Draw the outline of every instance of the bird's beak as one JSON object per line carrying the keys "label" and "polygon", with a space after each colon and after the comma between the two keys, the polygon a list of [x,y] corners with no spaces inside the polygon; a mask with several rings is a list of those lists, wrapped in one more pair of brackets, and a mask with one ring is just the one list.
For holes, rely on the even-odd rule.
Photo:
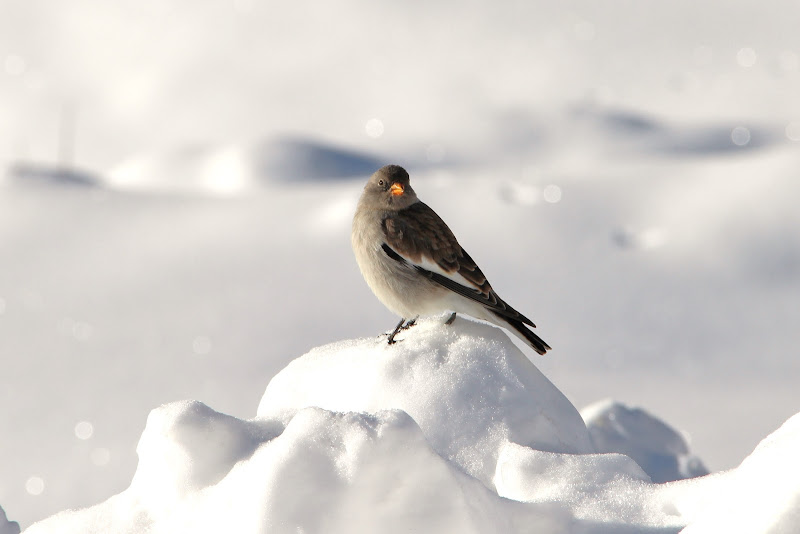
{"label": "bird's beak", "polygon": [[404,194],[404,190],[403,186],[399,183],[396,182],[391,185],[390,190],[392,195],[394,196],[398,196]]}

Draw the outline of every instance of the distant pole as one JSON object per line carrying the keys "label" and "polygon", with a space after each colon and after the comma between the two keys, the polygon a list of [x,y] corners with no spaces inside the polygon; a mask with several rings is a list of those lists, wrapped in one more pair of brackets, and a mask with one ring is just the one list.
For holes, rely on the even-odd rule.
{"label": "distant pole", "polygon": [[77,110],[77,105],[72,102],[65,102],[61,108],[59,117],[57,154],[59,167],[63,170],[73,169],[75,154],[76,120]]}

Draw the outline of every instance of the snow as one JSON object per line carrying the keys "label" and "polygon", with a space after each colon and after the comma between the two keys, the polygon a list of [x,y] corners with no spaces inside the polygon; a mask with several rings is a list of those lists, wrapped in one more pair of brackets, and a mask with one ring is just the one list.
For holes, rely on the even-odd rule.
{"label": "snow", "polygon": [[504,335],[499,329],[457,318],[451,328],[442,330],[441,325],[448,317],[426,319],[398,338],[403,340],[398,349],[379,338],[371,341],[343,342],[321,347],[294,361],[272,379],[259,406],[258,415],[278,417],[310,405],[338,412],[373,412],[383,409],[400,409],[413,417],[434,449],[444,458],[457,463],[464,471],[487,485],[491,485],[500,445],[507,440],[542,450],[576,453],[593,452],[591,441],[582,419],[573,406]]}
{"label": "snow", "polygon": [[[460,318],[448,327],[443,316],[424,320],[391,346],[383,336],[339,342],[316,348],[292,362],[269,382],[255,418],[246,421],[218,412],[198,401],[173,402],[151,411],[137,448],[139,464],[128,489],[91,508],[66,511],[31,526],[25,533],[242,532],[410,532],[551,533],[664,532],[792,532],[800,527],[800,482],[795,451],[800,444],[800,413],[762,442],[737,469],[716,475],[657,485],[628,455],[596,452],[576,410],[499,328]],[[666,448],[676,448],[676,431],[652,416],[607,403],[590,409],[594,422],[615,413],[631,436],[628,448],[635,454],[652,448],[636,438],[658,441],[661,434]],[[660,432],[648,432],[647,425],[655,425]]]}
{"label": "snow", "polygon": [[270,140],[242,145],[195,147],[165,153],[142,155],[122,163],[108,172],[107,186],[117,189],[135,191],[177,193],[202,193],[210,195],[227,195],[242,194],[263,186],[265,181],[296,183],[357,177],[369,174],[384,164],[377,157],[331,144],[294,137],[280,137]]}
{"label": "snow", "polygon": [[586,423],[595,451],[602,453],[621,453],[633,459],[647,474],[653,482],[667,482],[687,478],[691,478],[708,474],[707,470],[700,459],[690,453],[686,439],[662,421],[640,408],[632,408],[618,402],[608,400],[601,401],[583,409],[581,414]]}
{"label": "snow", "polygon": [[19,534],[20,528],[17,522],[12,521],[8,521],[7,517],[1,506],[0,509],[0,534]]}
{"label": "snow", "polygon": [[[63,509],[89,506],[125,489],[137,465],[133,447],[151,407],[180,398],[196,398],[238,418],[252,416],[265,383],[295,355],[333,340],[372,334],[391,327],[397,320],[374,299],[358,274],[347,239],[351,214],[362,184],[360,180],[316,182],[313,187],[271,186],[244,196],[164,195],[144,190],[137,194],[94,187],[7,186],[2,195],[2,331],[4,350],[11,354],[3,373],[5,401],[26,409],[3,411],[2,460],[0,503],[23,527]],[[512,179],[495,180],[492,168],[424,169],[414,175],[415,189],[444,216],[503,297],[531,317],[555,352],[534,362],[575,406],[612,396],[644,407],[692,434],[691,447],[711,470],[735,466],[760,439],[796,410],[796,298],[794,176],[795,151],[781,146],[730,158],[672,161],[655,170],[650,184],[636,182],[642,163],[622,166],[595,184],[579,174],[560,176],[547,169]],[[630,494],[631,488],[589,492],[582,499],[567,490],[593,480],[592,470],[574,468],[573,482],[558,492],[580,518],[596,517],[597,507],[627,509],[612,496]],[[541,194],[555,181],[562,191],[561,202],[509,202],[509,182]],[[614,240],[615,228],[630,228],[630,235],[647,236],[649,228],[661,228],[665,239],[660,246],[642,247],[636,239],[623,248]],[[504,476],[503,497],[537,498],[527,479]],[[522,471],[551,459],[517,454],[512,446],[496,453]],[[495,484],[496,470],[485,465],[472,471],[485,483]],[[658,523],[667,520],[639,502],[639,517]],[[769,183],[751,184],[745,175],[767,168]],[[79,439],[74,430],[81,421],[93,425],[90,439]],[[666,450],[682,466],[681,452],[670,438]],[[701,198],[719,198],[704,211]],[[681,204],[685,219],[668,209]],[[734,217],[747,207],[748,222]],[[617,523],[627,516],[608,511]]]}
{"label": "snow", "polygon": [[[251,418],[268,381],[297,355],[338,340],[371,336],[398,322],[371,294],[359,274],[349,246],[349,219],[371,166],[406,165],[419,196],[441,214],[505,300],[534,320],[554,352],[533,362],[575,407],[603,400],[626,424],[606,426],[609,450],[631,454],[653,478],[692,474],[693,460],[701,459],[724,502],[729,478],[717,472],[732,469],[798,408],[800,321],[800,181],[800,39],[797,1],[728,3],[679,1],[639,4],[618,0],[560,3],[533,1],[391,3],[348,0],[327,4],[171,0],[155,3],[33,0],[0,3],[0,400],[0,504],[24,528],[61,510],[90,506],[126,489],[137,467],[136,445],[152,407],[193,398],[239,419]],[[520,467],[558,463],[510,445],[496,454]],[[626,410],[640,410],[676,426],[673,433],[647,422],[654,436],[642,436]],[[507,476],[504,491],[537,495],[525,477]],[[579,486],[611,472],[577,469],[569,480]],[[563,486],[562,496],[577,509],[592,507]]]}
{"label": "snow", "polygon": [[[129,490],[94,508],[61,514],[32,527],[25,532],[289,532],[372,532],[379,528],[388,532],[433,529],[438,532],[506,532],[520,517],[508,513],[514,506],[494,497],[477,481],[456,470],[430,449],[415,422],[402,411],[387,411],[374,414],[336,413],[315,408],[300,409],[285,425],[270,419],[250,421],[233,420],[197,402],[169,404],[152,412],[139,446],[140,465]],[[534,528],[563,527],[566,515],[538,513],[534,510],[519,515]],[[487,501],[487,505],[475,507],[471,503]]]}
{"label": "snow", "polygon": [[720,475],[721,481],[715,481],[713,490],[706,493],[691,493],[681,499],[680,506],[690,512],[694,519],[684,533],[691,534],[706,532],[768,532],[778,534],[796,532],[800,526],[800,489],[797,482],[797,475],[800,471],[800,461],[796,452],[800,443],[800,414],[796,414],[761,442],[752,453],[736,469]]}

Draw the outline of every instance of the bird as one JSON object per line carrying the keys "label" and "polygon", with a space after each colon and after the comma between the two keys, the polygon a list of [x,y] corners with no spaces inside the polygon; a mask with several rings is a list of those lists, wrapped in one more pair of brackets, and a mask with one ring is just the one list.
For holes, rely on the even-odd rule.
{"label": "bird", "polygon": [[371,290],[389,310],[402,318],[388,337],[388,343],[393,344],[398,333],[413,326],[420,315],[432,315],[447,311],[452,312],[444,324],[450,324],[460,312],[507,329],[542,356],[552,348],[529,328],[536,328],[532,321],[514,309],[498,296],[477,264],[461,246],[451,230],[436,212],[419,199],[411,186],[408,172],[400,165],[386,165],[371,175],[362,192],[352,222],[351,243],[360,271]]}

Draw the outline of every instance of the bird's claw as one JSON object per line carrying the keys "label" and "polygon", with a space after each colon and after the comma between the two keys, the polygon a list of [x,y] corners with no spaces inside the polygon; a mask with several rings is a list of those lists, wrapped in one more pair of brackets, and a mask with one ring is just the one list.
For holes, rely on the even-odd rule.
{"label": "bird's claw", "polygon": [[417,317],[415,317],[406,322],[404,317],[402,318],[393,330],[388,336],[387,343],[390,345],[396,343],[395,336],[401,331],[407,330],[416,324]]}

